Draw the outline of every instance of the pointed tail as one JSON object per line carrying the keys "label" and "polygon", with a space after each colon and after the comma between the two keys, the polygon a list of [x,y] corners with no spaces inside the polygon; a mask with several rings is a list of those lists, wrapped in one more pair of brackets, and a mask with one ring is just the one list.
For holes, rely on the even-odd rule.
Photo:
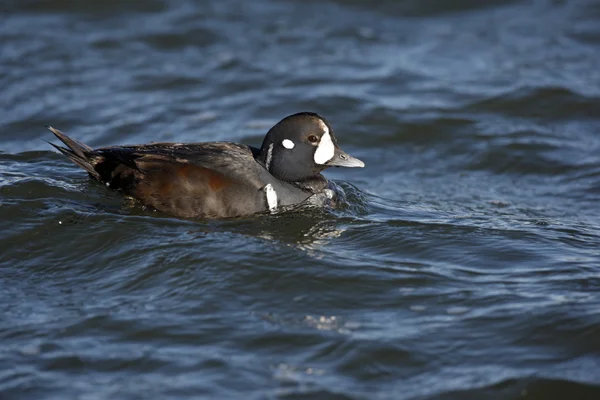
{"label": "pointed tail", "polygon": [[84,169],[96,179],[100,180],[100,174],[95,170],[93,161],[94,151],[92,148],[69,137],[60,131],[50,126],[46,126],[58,139],[64,143],[67,147],[62,147],[49,142],[48,143],[70,159],[73,162]]}

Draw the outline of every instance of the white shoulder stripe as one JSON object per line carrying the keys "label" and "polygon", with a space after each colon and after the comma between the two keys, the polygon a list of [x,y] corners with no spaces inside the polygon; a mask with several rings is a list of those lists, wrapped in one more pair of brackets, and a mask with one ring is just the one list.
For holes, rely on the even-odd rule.
{"label": "white shoulder stripe", "polygon": [[278,199],[277,194],[272,185],[271,184],[267,184],[264,188],[264,189],[266,196],[267,204],[269,208],[269,211],[273,212],[277,209],[278,203]]}

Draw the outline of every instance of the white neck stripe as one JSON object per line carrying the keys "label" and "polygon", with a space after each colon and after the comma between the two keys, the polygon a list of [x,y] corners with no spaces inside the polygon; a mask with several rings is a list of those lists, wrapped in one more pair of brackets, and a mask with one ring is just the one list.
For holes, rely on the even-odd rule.
{"label": "white neck stripe", "polygon": [[267,171],[270,171],[270,166],[272,159],[273,143],[271,143],[268,147],[266,159],[265,164]]}

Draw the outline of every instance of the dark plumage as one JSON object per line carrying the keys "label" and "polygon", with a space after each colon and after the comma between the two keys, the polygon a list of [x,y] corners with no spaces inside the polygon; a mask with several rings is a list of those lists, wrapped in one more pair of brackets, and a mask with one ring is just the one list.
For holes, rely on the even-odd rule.
{"label": "dark plumage", "polygon": [[326,189],[327,181],[319,172],[331,166],[364,167],[363,163],[343,152],[338,146],[331,126],[323,117],[313,113],[298,113],[285,118],[269,130],[260,149],[245,145],[230,142],[180,143],[156,143],[141,145],[107,147],[94,149],[69,137],[55,128],[48,127],[51,132],[67,146],[52,145],[72,161],[87,171],[91,177],[138,200],[146,206],[180,217],[200,217],[217,218],[241,216],[266,211],[274,211],[279,207],[297,204]]}

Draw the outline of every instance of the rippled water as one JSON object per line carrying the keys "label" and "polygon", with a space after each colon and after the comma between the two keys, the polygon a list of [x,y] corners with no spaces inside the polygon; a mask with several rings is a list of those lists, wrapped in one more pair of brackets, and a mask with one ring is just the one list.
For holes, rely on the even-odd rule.
{"label": "rippled water", "polygon": [[[114,0],[99,2],[68,0],[3,1],[0,40],[0,399],[294,398],[319,399],[599,399],[600,393],[600,6],[597,1],[368,1]],[[259,145],[267,128],[285,115],[304,110],[316,111],[331,119],[343,148],[368,164],[364,170],[332,170],[327,173],[347,194],[340,209],[223,221],[189,221],[145,211],[95,182],[42,141],[53,139],[43,124],[52,125],[93,146],[156,141],[230,140]]]}

